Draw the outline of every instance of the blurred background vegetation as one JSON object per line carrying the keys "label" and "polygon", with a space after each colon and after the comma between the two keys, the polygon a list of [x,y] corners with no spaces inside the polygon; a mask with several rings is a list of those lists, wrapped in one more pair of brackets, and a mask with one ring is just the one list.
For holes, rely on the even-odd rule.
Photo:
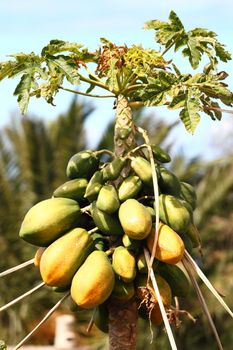
{"label": "blurred background vegetation", "polygon": [[[0,272],[34,257],[35,248],[18,239],[19,226],[27,210],[35,203],[51,196],[55,188],[66,181],[65,172],[68,159],[75,153],[88,147],[88,141],[85,135],[85,123],[93,110],[93,106],[74,99],[66,113],[59,116],[51,122],[46,122],[38,117],[12,118],[11,122],[0,131]],[[225,149],[222,157],[208,162],[200,158],[189,159],[181,153],[173,157],[170,167],[181,179],[194,185],[198,196],[198,204],[195,213],[195,220],[200,231],[203,243],[203,258],[198,252],[194,252],[195,257],[210,280],[221,294],[226,296],[225,300],[232,308],[233,302],[231,297],[233,290],[233,151]],[[61,298],[61,294],[55,293],[47,287],[43,288],[13,307],[0,314],[0,339],[4,339],[8,345],[17,343],[55,302]],[[181,300],[181,308],[188,310],[198,320],[195,324],[187,318],[183,318],[181,327],[174,330],[179,350],[202,348],[206,350],[215,349],[215,342],[212,336],[195,294],[191,293],[187,300]],[[0,280],[0,305],[3,305],[29,289],[40,281],[39,273],[32,265]],[[177,123],[169,124],[154,115],[144,115],[144,110],[134,112],[137,123],[147,128],[150,132],[151,141],[160,144],[169,151],[176,141],[173,135]],[[230,349],[233,342],[232,321],[203,285],[201,286],[221,338],[225,350]],[[107,349],[106,336],[95,328],[91,334],[86,334],[86,328],[91,317],[90,313],[76,313],[78,334],[81,344],[90,344],[90,349]],[[148,324],[141,320],[139,321],[138,349],[171,349],[163,327],[153,329],[154,333],[154,341],[150,344],[151,334]],[[98,148],[112,148],[114,123],[110,121],[104,133],[99,139]],[[41,344],[51,343],[51,335],[40,332],[30,341]],[[65,305],[63,309],[69,313],[69,306]]]}

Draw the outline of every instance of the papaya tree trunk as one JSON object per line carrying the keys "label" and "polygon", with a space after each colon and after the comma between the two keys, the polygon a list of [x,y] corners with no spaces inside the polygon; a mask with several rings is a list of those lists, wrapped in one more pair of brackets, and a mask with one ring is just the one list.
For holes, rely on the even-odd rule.
{"label": "papaya tree trunk", "polygon": [[[115,304],[111,303],[109,306],[109,350],[136,350],[136,345],[137,323],[138,315],[136,302],[133,297],[130,301],[120,304],[119,303]],[[135,136],[135,126],[132,117],[132,111],[129,106],[128,101],[124,96],[120,95],[117,100],[116,114],[115,131],[114,135],[115,153],[118,156],[123,156],[128,152],[137,146]],[[127,176],[130,168],[126,166],[122,171],[123,177]]]}

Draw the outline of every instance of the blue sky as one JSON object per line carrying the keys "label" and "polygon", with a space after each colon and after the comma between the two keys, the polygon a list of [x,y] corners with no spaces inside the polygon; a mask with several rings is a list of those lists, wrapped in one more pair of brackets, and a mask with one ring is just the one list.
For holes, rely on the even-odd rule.
{"label": "blue sky", "polygon": [[[198,27],[204,27],[218,33],[219,40],[226,44],[229,51],[233,54],[232,23],[233,3],[229,0],[172,0],[157,1],[153,0],[119,0],[115,2],[107,0],[92,1],[58,0],[42,0],[38,1],[32,0],[0,1],[0,61],[7,60],[7,55],[21,51],[39,53],[41,49],[51,39],[60,39],[79,42],[94,50],[99,42],[99,37],[105,37],[119,44],[143,43],[144,47],[156,47],[153,38],[153,32],[142,30],[144,22],[151,19],[166,20],[172,8],[178,15],[187,29]],[[225,114],[223,122],[219,123],[213,122],[206,117],[202,116],[202,122],[194,136],[187,135],[182,125],[176,130],[176,150],[182,150],[191,156],[203,153],[207,156],[212,156],[212,141],[222,136],[233,126],[231,116]],[[91,101],[97,107],[88,123],[88,135],[92,146],[94,146],[106,123],[108,117],[113,115],[112,106],[112,101]],[[10,120],[10,116],[18,112],[18,108],[16,98],[12,96],[16,80],[0,82],[0,98],[1,102],[0,115],[0,125],[4,125]],[[56,98],[56,108],[51,107],[41,100],[34,100],[29,107],[29,114],[33,114],[50,119],[67,109],[72,96],[64,92],[58,94]],[[153,109],[158,116],[168,118],[172,121],[178,118],[178,112],[171,113],[164,109]],[[233,62],[220,68],[232,72],[232,76],[228,78],[229,87],[233,90]],[[173,58],[171,53],[166,58]],[[179,58],[176,62],[179,66]],[[184,68],[188,67],[185,63]]]}

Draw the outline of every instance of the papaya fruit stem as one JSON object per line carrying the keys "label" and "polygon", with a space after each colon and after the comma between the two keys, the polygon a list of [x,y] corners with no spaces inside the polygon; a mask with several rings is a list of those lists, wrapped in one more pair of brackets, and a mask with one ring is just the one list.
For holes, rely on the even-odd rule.
{"label": "papaya fruit stem", "polygon": [[19,342],[13,349],[13,350],[17,350],[29,339],[42,324],[52,315],[54,311],[60,307],[60,306],[70,294],[69,292],[63,296],[54,306],[54,307],[50,309],[50,310],[45,316],[37,325],[31,332],[27,334],[28,335]]}
{"label": "papaya fruit stem", "polygon": [[29,260],[20,264],[15,266],[15,267],[10,268],[0,273],[0,277],[4,277],[5,276],[21,269],[25,267],[34,263],[34,258],[33,258]]}
{"label": "papaya fruit stem", "polygon": [[111,156],[111,158],[114,158],[115,156],[115,154],[111,151],[107,149],[104,149],[96,151],[93,153],[96,155],[107,154]]}
{"label": "papaya fruit stem", "polygon": [[91,205],[89,205],[87,206],[82,208],[79,210],[83,213],[85,213],[89,211],[91,207]]}
{"label": "papaya fruit stem", "polygon": [[163,320],[167,333],[168,337],[172,350],[177,350],[177,348],[173,334],[168,319],[165,308],[163,304],[156,280],[154,272],[150,265],[151,259],[150,255],[147,249],[144,246],[144,253],[148,269],[150,277],[155,293],[159,305]]}
{"label": "papaya fruit stem", "polygon": [[158,181],[157,174],[155,168],[155,163],[151,146],[148,134],[148,132],[144,129],[140,127],[137,127],[137,130],[142,136],[145,141],[145,143],[147,146],[150,164],[151,164],[152,178],[153,184],[153,188],[155,200],[154,199],[155,220],[155,233],[153,245],[151,253],[150,262],[149,267],[150,265],[150,269],[148,269],[148,278],[149,276],[149,270],[151,270],[153,263],[157,246],[159,231],[159,196]]}
{"label": "papaya fruit stem", "polygon": [[233,313],[225,302],[221,296],[208,279],[196,263],[189,253],[185,249],[184,257],[188,260],[190,264],[203,282],[204,282],[207,287],[212,293],[219,302],[223,307],[230,315],[233,319]]}
{"label": "papaya fruit stem", "polygon": [[192,266],[188,260],[187,259],[183,259],[182,262],[189,276],[194,288],[196,292],[201,306],[207,318],[211,328],[216,340],[217,345],[219,349],[219,350],[223,350],[222,344],[215,326],[210,313],[207,305],[204,298],[199,286],[194,276],[194,271]]}
{"label": "papaya fruit stem", "polygon": [[3,306],[0,308],[0,312],[1,312],[16,304],[17,303],[22,300],[26,297],[30,295],[45,285],[45,283],[43,282],[39,284],[25,293],[16,298]]}
{"label": "papaya fruit stem", "polygon": [[98,227],[96,227],[92,229],[87,232],[90,234],[90,235],[98,231],[99,230]]}
{"label": "papaya fruit stem", "polygon": [[87,328],[86,331],[88,334],[90,332],[94,324],[94,319],[97,309],[98,308],[94,308],[93,313],[92,311],[92,316],[89,323]]}

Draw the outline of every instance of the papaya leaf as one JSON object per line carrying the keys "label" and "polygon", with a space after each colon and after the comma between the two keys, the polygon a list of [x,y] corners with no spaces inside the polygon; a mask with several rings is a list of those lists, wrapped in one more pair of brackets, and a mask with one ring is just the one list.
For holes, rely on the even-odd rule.
{"label": "papaya leaf", "polygon": [[188,132],[194,134],[195,130],[197,126],[200,121],[200,117],[199,113],[202,109],[200,100],[201,94],[199,90],[195,88],[191,88],[187,90],[186,99],[184,107],[181,111],[180,114],[180,118],[184,124],[185,127]]}
{"label": "papaya leaf", "polygon": [[57,72],[58,72],[63,74],[70,83],[74,85],[78,85],[80,81],[77,66],[72,58],[62,55],[58,55],[60,56],[47,56],[46,61],[47,59],[47,64],[49,64],[51,69],[52,66]]}
{"label": "papaya leaf", "polygon": [[41,52],[41,56],[54,55],[63,52],[72,52],[76,54],[79,53],[80,49],[82,46],[81,44],[73,43],[66,41],[54,39],[56,40],[50,40],[49,44],[44,47]]}
{"label": "papaya leaf", "polygon": [[32,69],[31,73],[23,74],[19,83],[16,87],[15,92],[14,90],[14,95],[19,97],[18,98],[17,101],[18,101],[20,109],[22,114],[25,114],[27,111],[29,101],[30,97],[30,92],[33,87],[34,89],[36,85],[34,75],[35,71],[33,70]]}

